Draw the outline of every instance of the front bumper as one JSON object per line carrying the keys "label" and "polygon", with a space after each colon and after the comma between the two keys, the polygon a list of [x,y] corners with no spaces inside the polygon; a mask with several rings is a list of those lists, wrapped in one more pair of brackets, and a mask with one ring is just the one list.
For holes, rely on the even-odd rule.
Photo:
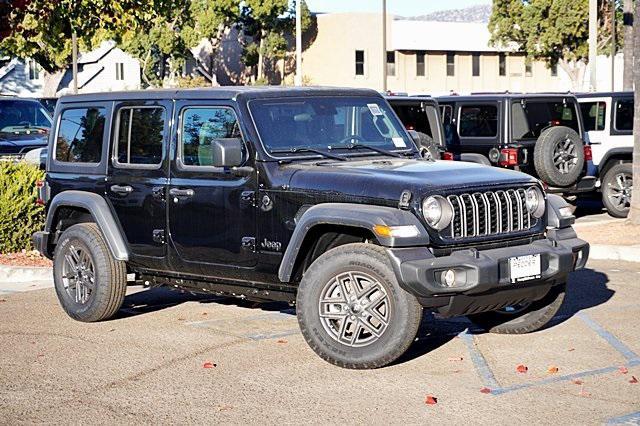
{"label": "front bumper", "polygon": [[[448,317],[495,310],[518,303],[537,300],[543,297],[553,285],[565,283],[569,273],[585,266],[590,248],[587,242],[578,239],[572,228],[567,228],[560,230],[549,230],[547,238],[525,245],[485,250],[466,249],[454,252],[450,256],[435,257],[431,251],[424,247],[387,249],[389,256],[400,285],[419,299],[423,306],[436,309],[442,316]],[[509,258],[540,254],[541,274],[527,281],[512,282],[509,269]],[[443,272],[450,269],[456,271],[456,284],[450,287],[442,283]]]}

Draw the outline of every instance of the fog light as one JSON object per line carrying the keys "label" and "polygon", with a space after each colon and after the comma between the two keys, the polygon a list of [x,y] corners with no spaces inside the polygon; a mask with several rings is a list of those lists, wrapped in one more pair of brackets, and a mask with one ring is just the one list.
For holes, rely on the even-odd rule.
{"label": "fog light", "polygon": [[456,280],[456,275],[454,270],[450,269],[445,271],[444,271],[442,275],[442,281],[446,286],[451,287],[455,284]]}

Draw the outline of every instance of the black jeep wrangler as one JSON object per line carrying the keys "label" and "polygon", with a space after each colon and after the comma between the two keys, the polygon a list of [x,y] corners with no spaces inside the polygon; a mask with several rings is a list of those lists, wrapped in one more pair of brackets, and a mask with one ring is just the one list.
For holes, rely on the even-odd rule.
{"label": "black jeep wrangler", "polygon": [[497,94],[475,94],[467,96],[448,96],[438,97],[445,134],[447,150],[453,153],[455,159],[514,169],[539,178],[549,186],[548,191],[570,195],[591,191],[595,188],[596,178],[588,175],[588,163],[591,159],[591,147],[586,144],[580,110],[575,96],[568,94],[520,94],[501,93]]}
{"label": "black jeep wrangler", "polygon": [[568,274],[586,263],[589,244],[577,238],[571,226],[574,218],[562,198],[546,194],[538,181],[525,174],[467,163],[424,159],[384,98],[372,90],[305,88],[233,88],[92,94],[63,97],[56,108],[54,130],[50,136],[46,184],[41,190],[47,206],[46,229],[33,235],[36,247],[54,262],[55,290],[64,309],[73,318],[87,322],[104,320],[114,315],[123,303],[128,279],[202,292],[295,303],[301,331],[312,349],[327,361],[347,368],[373,368],[388,364],[404,353],[416,336],[424,307],[446,317],[466,315],[489,331],[520,334],[541,328],[554,316],[563,301]]}

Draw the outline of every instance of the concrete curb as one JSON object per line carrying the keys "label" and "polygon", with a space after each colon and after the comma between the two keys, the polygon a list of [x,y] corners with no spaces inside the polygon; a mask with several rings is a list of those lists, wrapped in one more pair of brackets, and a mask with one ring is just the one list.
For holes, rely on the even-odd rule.
{"label": "concrete curb", "polygon": [[631,246],[617,245],[607,245],[591,244],[590,249],[589,258],[596,260],[609,260],[633,262],[640,262],[640,245]]}
{"label": "concrete curb", "polygon": [[44,281],[53,280],[52,267],[23,267],[0,265],[0,283],[16,283],[21,282]]}

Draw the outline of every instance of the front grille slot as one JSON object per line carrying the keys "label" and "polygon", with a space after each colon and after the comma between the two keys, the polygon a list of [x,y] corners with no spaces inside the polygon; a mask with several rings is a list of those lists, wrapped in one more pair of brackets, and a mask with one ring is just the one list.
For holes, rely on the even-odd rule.
{"label": "front grille slot", "polygon": [[453,209],[453,218],[449,229],[451,239],[459,239],[504,234],[529,230],[536,223],[526,208],[526,191],[523,188],[484,192],[467,193],[459,195],[449,195],[447,199]]}

